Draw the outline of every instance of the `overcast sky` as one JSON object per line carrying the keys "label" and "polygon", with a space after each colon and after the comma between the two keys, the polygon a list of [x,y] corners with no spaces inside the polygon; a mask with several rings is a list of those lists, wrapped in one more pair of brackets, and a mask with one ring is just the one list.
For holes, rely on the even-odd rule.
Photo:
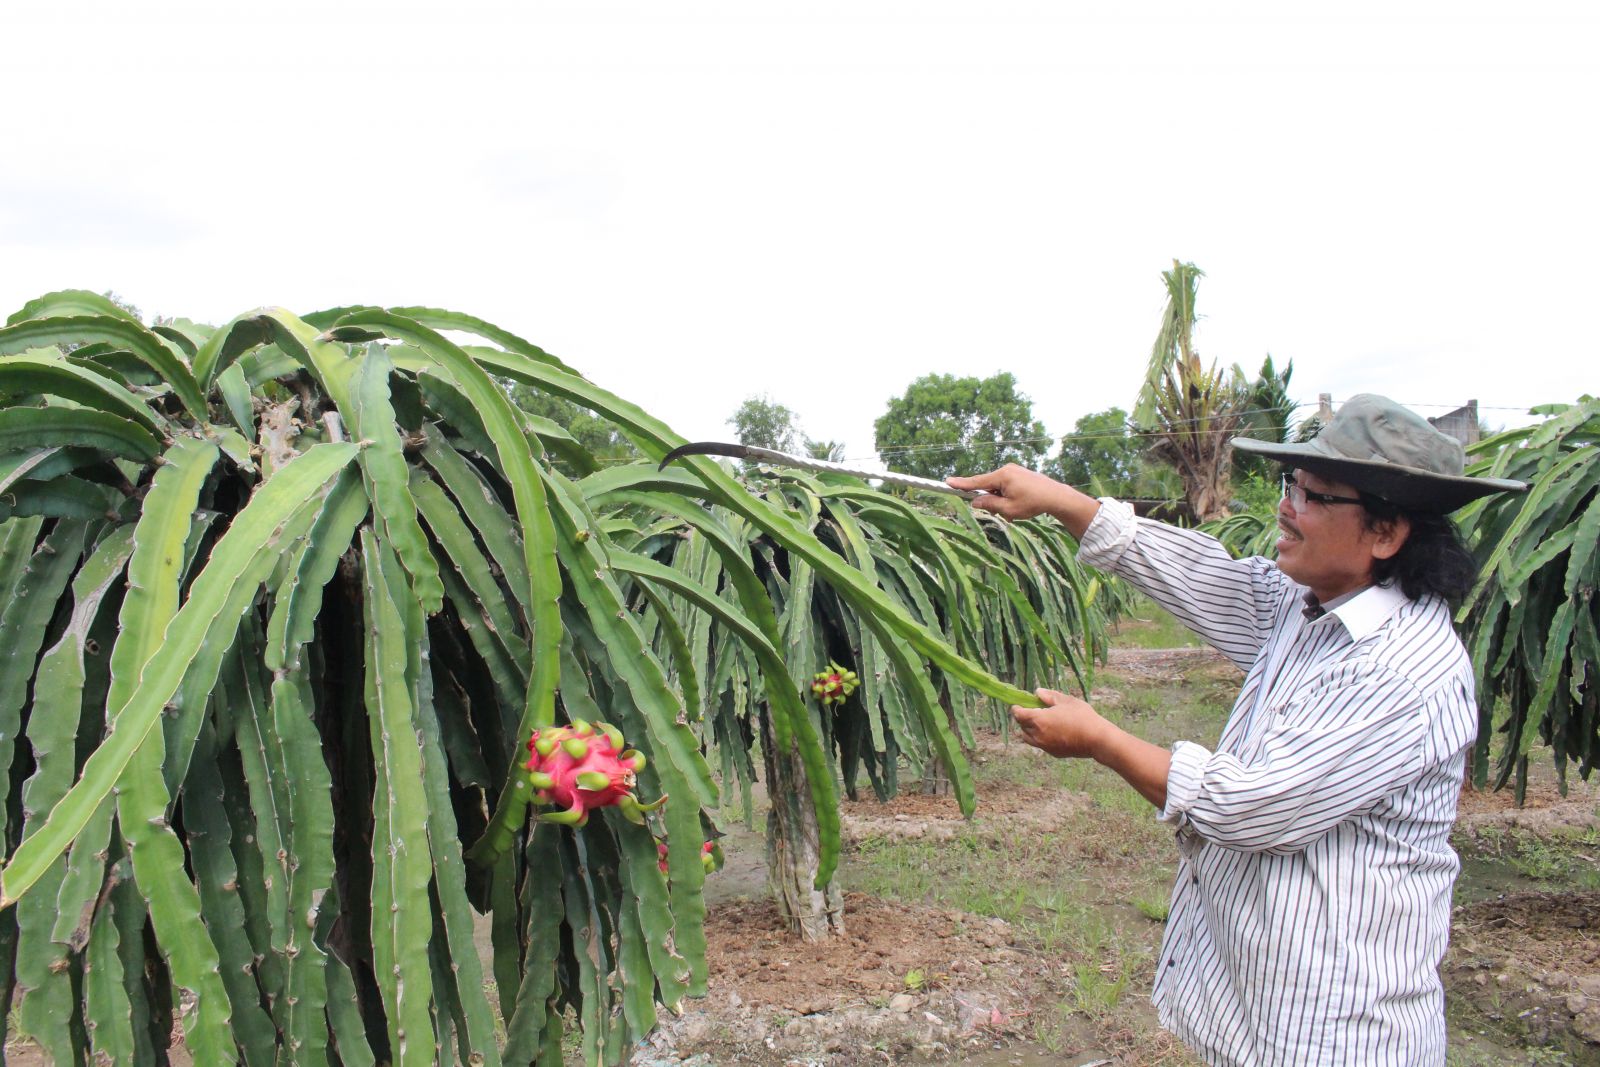
{"label": "overcast sky", "polygon": [[11,3],[0,14],[0,315],[54,288],[112,289],[146,312],[220,322],[257,305],[430,304],[478,314],[538,343],[692,438],[730,438],[727,417],[759,392],[796,410],[809,436],[843,441],[851,458],[872,455],[872,420],[918,375],[1014,373],[1052,434],[1111,404],[1131,406],[1158,322],[1162,272],[1177,256],[1202,266],[1200,352],[1255,372],[1265,354],[1293,362],[1296,399],[1380,391],[1432,415],[1475,397],[1491,423],[1525,422],[1519,408],[1596,392],[1600,25],[1596,4],[819,2],[353,3]]}

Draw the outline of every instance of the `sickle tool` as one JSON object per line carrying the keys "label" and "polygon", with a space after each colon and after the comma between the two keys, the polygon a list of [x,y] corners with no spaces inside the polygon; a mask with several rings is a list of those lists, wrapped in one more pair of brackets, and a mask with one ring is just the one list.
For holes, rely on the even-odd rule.
{"label": "sickle tool", "polygon": [[890,472],[871,472],[832,462],[799,456],[755,446],[720,442],[693,442],[671,449],[660,463],[661,470],[676,459],[689,455],[716,455],[824,473],[842,474],[864,479],[873,479],[888,485],[953,495],[969,500],[983,494],[979,491],[957,489],[937,480]]}

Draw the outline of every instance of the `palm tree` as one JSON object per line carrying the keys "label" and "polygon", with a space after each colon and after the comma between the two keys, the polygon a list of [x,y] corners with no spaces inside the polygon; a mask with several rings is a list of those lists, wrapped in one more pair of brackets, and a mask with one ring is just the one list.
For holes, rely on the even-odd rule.
{"label": "palm tree", "polygon": [[1174,467],[1182,478],[1186,503],[1196,520],[1207,521],[1227,516],[1231,492],[1229,445],[1249,404],[1249,390],[1237,368],[1224,372],[1214,363],[1207,369],[1193,345],[1196,292],[1203,273],[1193,264],[1174,260],[1173,269],[1162,274],[1169,295],[1132,420],[1142,433],[1149,435],[1148,454]]}
{"label": "palm tree", "polygon": [[[1245,435],[1275,442],[1286,442],[1292,433],[1291,414],[1295,405],[1288,392],[1293,372],[1293,361],[1287,361],[1280,373],[1269,353],[1265,358],[1258,375],[1249,387],[1249,403],[1241,421],[1240,432]],[[1233,457],[1233,474],[1241,479],[1253,475],[1260,477],[1269,475],[1274,465],[1263,457],[1236,451]],[[1235,364],[1235,373],[1242,378],[1244,371]]]}

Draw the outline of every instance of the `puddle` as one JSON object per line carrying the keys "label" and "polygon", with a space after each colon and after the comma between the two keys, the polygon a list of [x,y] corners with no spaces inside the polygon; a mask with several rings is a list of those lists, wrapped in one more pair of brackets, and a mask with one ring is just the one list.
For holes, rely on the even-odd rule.
{"label": "puddle", "polygon": [[1461,854],[1462,868],[1456,883],[1454,901],[1458,905],[1472,904],[1513,894],[1569,888],[1551,880],[1531,878],[1517,871],[1503,859],[1481,853],[1465,852]]}

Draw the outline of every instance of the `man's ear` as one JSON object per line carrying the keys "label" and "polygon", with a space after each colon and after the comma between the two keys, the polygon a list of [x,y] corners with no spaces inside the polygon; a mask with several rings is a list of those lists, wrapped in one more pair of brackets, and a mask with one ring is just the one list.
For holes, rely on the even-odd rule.
{"label": "man's ear", "polygon": [[1398,516],[1394,519],[1378,522],[1373,530],[1372,554],[1375,559],[1386,560],[1391,558],[1400,551],[1411,533],[1411,522],[1404,516]]}

